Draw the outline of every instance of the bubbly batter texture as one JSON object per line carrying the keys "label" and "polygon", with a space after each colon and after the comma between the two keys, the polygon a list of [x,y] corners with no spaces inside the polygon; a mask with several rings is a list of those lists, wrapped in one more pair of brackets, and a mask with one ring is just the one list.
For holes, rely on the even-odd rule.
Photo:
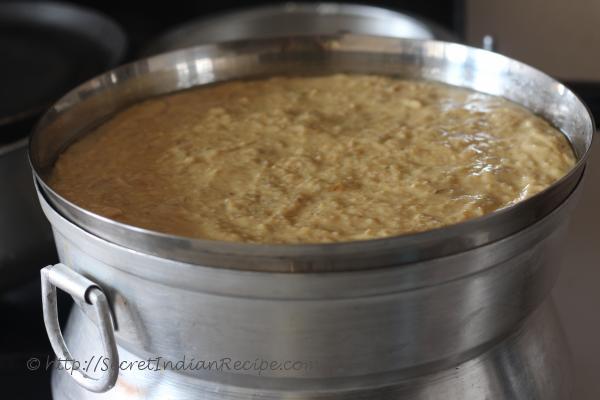
{"label": "bubbly batter texture", "polygon": [[267,243],[311,243],[361,240],[428,230],[459,222],[503,208],[539,192],[563,176],[576,162],[566,137],[548,123],[523,108],[504,99],[441,84],[368,75],[333,75],[320,77],[278,77],[262,80],[228,82],[147,100],[126,109],[68,148],[60,157],[51,176],[51,184],[63,196],[86,209],[121,222],[161,232],[204,239]]}

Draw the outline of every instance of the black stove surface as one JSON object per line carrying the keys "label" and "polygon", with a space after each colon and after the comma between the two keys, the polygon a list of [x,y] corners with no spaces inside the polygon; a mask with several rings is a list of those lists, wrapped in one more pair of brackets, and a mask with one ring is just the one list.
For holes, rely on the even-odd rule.
{"label": "black stove surface", "polygon": [[[0,326],[0,384],[3,389],[3,398],[30,400],[42,400],[51,399],[50,390],[50,371],[46,369],[46,362],[53,359],[53,354],[45,332],[42,314],[41,299],[41,290],[38,278],[25,285],[0,295],[0,316],[3,322]],[[71,305],[71,301],[68,296],[59,292],[59,309],[61,323],[64,323]]]}

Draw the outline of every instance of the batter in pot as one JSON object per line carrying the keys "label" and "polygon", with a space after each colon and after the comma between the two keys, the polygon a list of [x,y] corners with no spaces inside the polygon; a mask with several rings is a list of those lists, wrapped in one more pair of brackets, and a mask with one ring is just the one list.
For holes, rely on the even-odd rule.
{"label": "batter in pot", "polygon": [[68,148],[57,161],[50,183],[65,198],[91,211],[125,223],[165,233],[205,239],[265,243],[316,243],[370,239],[428,230],[474,218],[518,202],[543,190],[568,172],[576,161],[566,137],[544,120],[517,105],[500,98],[432,82],[403,80],[373,75],[334,75],[319,77],[281,77],[250,81],[236,81],[202,87],[144,101],[123,111]]}

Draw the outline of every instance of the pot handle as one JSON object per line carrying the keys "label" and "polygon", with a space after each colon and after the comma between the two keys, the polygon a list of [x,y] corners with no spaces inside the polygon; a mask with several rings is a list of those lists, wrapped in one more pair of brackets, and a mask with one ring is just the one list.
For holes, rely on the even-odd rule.
{"label": "pot handle", "polygon": [[[106,296],[98,285],[63,264],[54,264],[41,269],[41,275],[43,314],[46,330],[52,347],[57,357],[61,363],[70,363],[70,374],[77,383],[88,390],[97,393],[106,392],[115,385],[118,375],[119,360],[114,333],[111,313]],[[64,340],[58,320],[56,289],[57,287],[69,294],[76,300],[80,307],[85,306],[93,307],[95,313],[104,351],[109,362],[109,368],[100,378],[96,379],[86,374],[70,353]]]}

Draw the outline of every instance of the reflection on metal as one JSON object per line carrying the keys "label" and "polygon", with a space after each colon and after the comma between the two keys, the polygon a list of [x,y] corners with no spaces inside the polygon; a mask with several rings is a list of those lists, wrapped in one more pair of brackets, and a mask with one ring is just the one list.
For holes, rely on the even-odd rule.
{"label": "reflection on metal", "polygon": [[231,11],[189,22],[162,35],[151,43],[143,50],[142,55],[150,55],[205,44],[237,40],[259,39],[283,37],[338,34],[349,33],[399,38],[430,39],[456,41],[455,36],[433,23],[392,10],[368,5],[336,3],[284,3]]}

